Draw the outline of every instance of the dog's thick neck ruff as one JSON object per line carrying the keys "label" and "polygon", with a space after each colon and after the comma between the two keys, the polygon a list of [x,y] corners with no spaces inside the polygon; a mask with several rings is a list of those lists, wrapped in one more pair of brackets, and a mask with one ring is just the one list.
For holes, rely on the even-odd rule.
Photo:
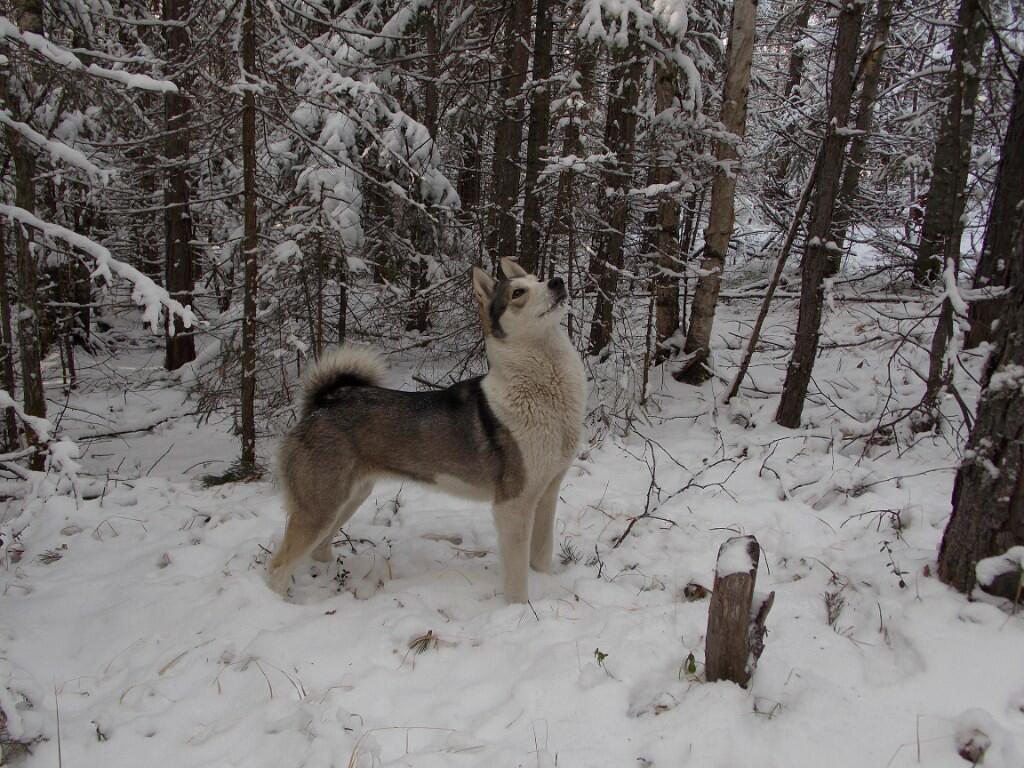
{"label": "dog's thick neck ruff", "polygon": [[577,353],[566,335],[562,334],[541,339],[529,346],[509,345],[497,340],[488,339],[486,343],[490,368],[482,383],[483,390],[502,421],[508,425],[526,454],[530,453],[530,443],[538,438],[543,445],[543,451],[550,451],[556,444],[560,455],[574,454],[581,435],[586,393],[585,375]]}
{"label": "dog's thick neck ruff", "polygon": [[562,455],[574,454],[580,437],[585,406],[586,382],[580,358],[563,328],[565,290],[561,280],[552,280],[545,283],[526,273],[513,263],[502,261],[506,279],[496,283],[480,271],[474,272],[474,287],[484,321],[485,341],[489,370],[483,381],[483,389],[499,416],[517,436],[526,454],[533,453],[529,447],[532,441],[542,444],[538,454],[556,450]]}

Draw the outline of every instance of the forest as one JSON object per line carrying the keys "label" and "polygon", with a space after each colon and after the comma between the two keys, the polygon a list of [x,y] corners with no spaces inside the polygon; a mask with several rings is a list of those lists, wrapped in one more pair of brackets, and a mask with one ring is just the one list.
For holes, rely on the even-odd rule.
{"label": "forest", "polygon": [[[1024,7],[1005,0],[0,0],[0,631],[0,765],[370,766],[899,766],[1024,766],[1024,286]],[[527,607],[501,603],[494,529],[484,508],[398,481],[381,485],[335,540],[329,561],[301,568],[288,601],[268,591],[262,579],[285,520],[273,463],[280,438],[299,419],[302,373],[342,343],[379,349],[392,387],[431,392],[486,372],[488,363],[470,269],[498,275],[504,259],[567,288],[566,331],[587,372],[585,435],[559,495],[555,573],[534,575]],[[738,686],[714,681],[716,558],[735,537],[756,537],[744,618],[754,610]]]}

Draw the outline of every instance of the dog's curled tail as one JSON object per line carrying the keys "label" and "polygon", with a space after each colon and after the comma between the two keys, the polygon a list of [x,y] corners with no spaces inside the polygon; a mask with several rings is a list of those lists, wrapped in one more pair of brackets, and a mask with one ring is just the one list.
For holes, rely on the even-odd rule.
{"label": "dog's curled tail", "polygon": [[332,395],[341,388],[357,386],[380,386],[385,376],[386,366],[379,354],[369,348],[345,345],[324,352],[316,363],[303,374],[301,412],[303,416],[329,403]]}

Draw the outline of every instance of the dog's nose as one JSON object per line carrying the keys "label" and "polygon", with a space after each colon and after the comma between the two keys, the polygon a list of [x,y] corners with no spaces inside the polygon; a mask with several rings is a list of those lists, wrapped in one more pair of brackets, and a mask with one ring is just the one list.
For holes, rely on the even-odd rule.
{"label": "dog's nose", "polygon": [[560,291],[564,289],[564,282],[562,278],[558,277],[554,277],[548,281],[548,286],[550,290]]}

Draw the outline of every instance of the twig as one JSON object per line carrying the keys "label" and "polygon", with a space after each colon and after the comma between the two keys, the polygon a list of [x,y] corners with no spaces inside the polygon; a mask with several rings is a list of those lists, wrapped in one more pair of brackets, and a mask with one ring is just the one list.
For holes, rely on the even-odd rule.
{"label": "twig", "polygon": [[164,458],[172,451],[175,446],[175,443],[172,443],[153,463],[146,471],[145,476],[149,476],[152,471],[160,462]]}
{"label": "twig", "polygon": [[62,768],[62,743],[60,717],[59,706],[59,698],[57,688],[55,685],[54,689],[57,742],[58,768]]}
{"label": "twig", "polygon": [[75,438],[76,442],[86,442],[86,441],[107,439],[111,438],[139,432],[149,432],[153,430],[158,426],[162,424],[175,419],[198,415],[199,411],[193,411],[188,413],[169,416],[145,426],[110,432],[85,435]]}
{"label": "twig", "polygon": [[447,388],[445,385],[432,382],[418,375],[411,376],[413,381],[434,389],[442,390]]}
{"label": "twig", "polygon": [[826,141],[822,140],[810,174],[802,192],[783,245],[776,262],[774,271],[766,292],[759,315],[752,331],[742,360],[736,375],[723,401],[726,405],[736,395],[746,374],[761,332],[773,296],[781,278],[787,260],[813,189],[816,184],[824,152]]}

